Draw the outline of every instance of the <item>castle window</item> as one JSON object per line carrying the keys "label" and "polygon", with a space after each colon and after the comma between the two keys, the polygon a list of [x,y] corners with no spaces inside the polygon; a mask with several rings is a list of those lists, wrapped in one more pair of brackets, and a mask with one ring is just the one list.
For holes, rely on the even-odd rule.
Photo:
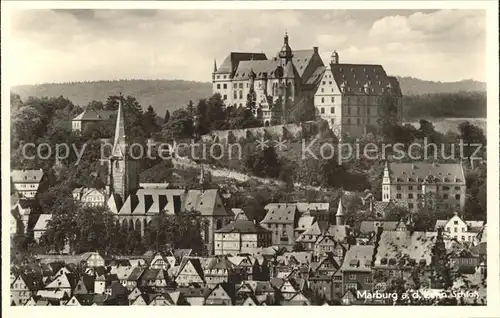
{"label": "castle window", "polygon": [[333,107],[330,108],[330,113],[333,114],[335,113],[335,108]]}
{"label": "castle window", "polygon": [[413,199],[413,194],[411,193],[408,194],[408,199]]}
{"label": "castle window", "polygon": [[455,197],[456,200],[460,200],[461,197],[460,194],[456,194]]}
{"label": "castle window", "polygon": [[117,160],[115,163],[115,168],[119,168],[119,163]]}
{"label": "castle window", "polygon": [[350,115],[351,111],[350,107],[347,107],[347,114]]}
{"label": "castle window", "polygon": [[227,100],[227,95],[225,93],[223,96],[224,101],[225,100]]}
{"label": "castle window", "polygon": [[324,88],[321,88],[321,92],[323,93],[324,92]]}
{"label": "castle window", "polygon": [[233,94],[233,98],[236,99],[237,99],[237,91],[234,91]]}
{"label": "castle window", "polygon": [[223,88],[226,89],[227,89],[227,84],[223,84]]}
{"label": "castle window", "polygon": [[217,89],[220,89],[220,84],[217,84]]}
{"label": "castle window", "polygon": [[321,103],[324,103],[325,101],[323,96],[321,99]]}
{"label": "castle window", "polygon": [[351,119],[349,118],[347,118],[347,125],[350,125],[351,123]]}
{"label": "castle window", "polygon": [[329,85],[332,85],[332,81],[329,81]]}
{"label": "castle window", "polygon": [[334,97],[331,97],[331,102],[334,103]]}
{"label": "castle window", "polygon": [[324,85],[327,83],[324,81],[321,83]]}
{"label": "castle window", "polygon": [[243,83],[239,83],[239,88],[243,88]]}
{"label": "castle window", "polygon": [[228,77],[225,75],[224,74],[223,79],[226,79]]}
{"label": "castle window", "polygon": [[240,90],[239,93],[239,99],[243,99],[243,91]]}
{"label": "castle window", "polygon": [[321,114],[324,114],[325,112],[325,110],[322,106],[321,110]]}

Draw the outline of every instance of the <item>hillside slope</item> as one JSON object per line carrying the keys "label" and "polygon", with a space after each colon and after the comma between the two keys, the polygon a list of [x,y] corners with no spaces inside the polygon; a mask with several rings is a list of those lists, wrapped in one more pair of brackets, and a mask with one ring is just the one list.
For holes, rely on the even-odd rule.
{"label": "hillside slope", "polygon": [[[40,97],[44,96],[51,97],[63,96],[69,99],[76,105],[85,106],[92,100],[104,100],[109,96],[121,93],[135,97],[144,108],[152,104],[158,115],[163,116],[166,109],[173,110],[185,106],[191,100],[196,101],[210,96],[212,92],[211,83],[176,80],[121,80],[117,81],[105,81],[31,85],[14,86],[12,92],[19,94],[22,100],[26,100],[30,96]],[[440,82],[424,81],[409,77],[398,77],[405,95],[418,95],[430,93],[451,93],[461,91],[486,91],[486,83],[469,80],[457,82]]]}

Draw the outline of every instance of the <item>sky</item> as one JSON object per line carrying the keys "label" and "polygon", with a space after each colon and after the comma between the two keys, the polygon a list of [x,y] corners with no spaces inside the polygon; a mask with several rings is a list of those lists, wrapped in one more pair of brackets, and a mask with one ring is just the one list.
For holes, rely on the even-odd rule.
{"label": "sky", "polygon": [[290,39],[291,49],[310,49],[317,45],[324,62],[327,63],[333,50],[339,52],[340,63],[382,64],[389,75],[407,76],[436,81],[456,81],[467,79],[486,81],[486,11],[480,10],[237,10],[98,10],[25,10],[12,12],[9,52],[10,78],[13,85],[26,84],[125,79],[177,79],[210,82],[215,58],[219,66],[230,51],[265,52],[270,58],[280,50],[286,29]]}

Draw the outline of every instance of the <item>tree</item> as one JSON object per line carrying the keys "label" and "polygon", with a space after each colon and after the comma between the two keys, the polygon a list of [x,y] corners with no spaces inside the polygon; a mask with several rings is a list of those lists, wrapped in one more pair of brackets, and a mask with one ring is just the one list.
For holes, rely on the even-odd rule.
{"label": "tree", "polygon": [[470,160],[472,155],[476,148],[471,146],[474,144],[478,144],[484,146],[486,145],[486,138],[482,129],[476,126],[471,124],[468,120],[459,124],[458,129],[460,133],[460,137],[463,141],[464,145],[466,145],[464,152],[465,157]]}
{"label": "tree", "polygon": [[173,112],[170,120],[164,127],[162,132],[164,136],[167,136],[167,138],[184,138],[193,136],[194,129],[193,120],[186,110],[182,109],[178,109]]}
{"label": "tree", "polygon": [[280,173],[281,164],[273,147],[266,147],[265,149],[261,150],[254,148],[253,145],[248,145],[246,149],[244,156],[244,165],[247,170],[251,172],[255,175],[260,177],[264,177],[277,178]]}
{"label": "tree", "polygon": [[160,128],[157,122],[157,115],[153,107],[150,105],[147,109],[143,116],[143,126],[146,133],[148,137],[150,137],[155,133],[157,133],[160,129]]}
{"label": "tree", "polygon": [[86,108],[86,110],[95,110],[97,111],[104,110],[105,106],[103,102],[99,101],[96,101],[94,100],[89,102]]}
{"label": "tree", "polygon": [[294,123],[299,124],[303,122],[315,120],[316,114],[315,116],[316,110],[312,99],[300,99],[294,106],[291,111],[290,117],[290,121]]}
{"label": "tree", "polygon": [[398,110],[397,101],[391,93],[386,91],[382,96],[382,101],[379,108],[380,110],[378,122],[379,126],[381,130],[381,134],[384,136],[384,140],[388,142],[393,142],[396,138],[394,127],[398,125]]}
{"label": "tree", "polygon": [[192,100],[189,100],[188,105],[187,103],[186,109],[189,114],[193,116],[195,111],[194,106],[194,104]]}
{"label": "tree", "polygon": [[168,109],[165,112],[164,121],[164,125],[166,125],[169,121],[170,117],[170,113]]}

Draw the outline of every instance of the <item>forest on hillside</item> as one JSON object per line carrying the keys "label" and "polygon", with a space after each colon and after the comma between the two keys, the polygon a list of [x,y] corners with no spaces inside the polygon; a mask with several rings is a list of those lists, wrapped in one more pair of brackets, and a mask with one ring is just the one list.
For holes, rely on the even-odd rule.
{"label": "forest on hillside", "polygon": [[[30,97],[58,97],[63,96],[71,101],[74,105],[85,107],[92,101],[105,101],[108,96],[117,95],[121,93],[132,96],[144,107],[152,106],[158,114],[164,114],[166,110],[171,111],[182,108],[191,100],[195,101],[209,97],[212,93],[211,83],[176,80],[122,80],[116,81],[80,82],[55,84],[27,85],[13,87],[12,92],[20,95],[22,100],[26,100]],[[404,102],[405,108],[404,115],[405,121],[424,117],[429,118],[486,118],[486,100],[485,83],[470,81],[453,82],[447,83],[424,81],[408,77],[400,77],[399,81],[405,97]]]}

